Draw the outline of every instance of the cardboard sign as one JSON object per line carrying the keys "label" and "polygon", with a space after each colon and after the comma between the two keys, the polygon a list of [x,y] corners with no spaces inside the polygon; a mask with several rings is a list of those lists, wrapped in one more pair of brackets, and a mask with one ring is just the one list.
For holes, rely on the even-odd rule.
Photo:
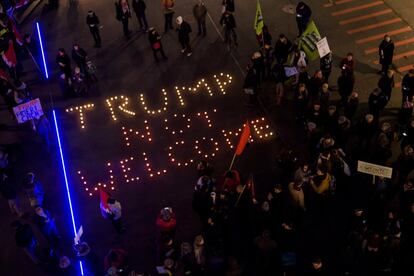
{"label": "cardboard sign", "polygon": [[391,178],[393,169],[389,167],[382,166],[375,164],[370,163],[362,161],[358,161],[358,166],[357,171],[360,172],[376,176],[378,176],[386,178]]}
{"label": "cardboard sign", "polygon": [[83,233],[83,226],[80,226],[80,227],[74,238],[74,243],[77,244],[78,244]]}
{"label": "cardboard sign", "polygon": [[13,108],[14,113],[19,124],[26,122],[26,121],[39,118],[44,114],[41,105],[40,101],[38,98],[19,105]]}
{"label": "cardboard sign", "polygon": [[320,58],[321,58],[330,53],[331,51],[329,47],[328,42],[326,37],[324,37],[316,43],[316,47],[317,46]]}

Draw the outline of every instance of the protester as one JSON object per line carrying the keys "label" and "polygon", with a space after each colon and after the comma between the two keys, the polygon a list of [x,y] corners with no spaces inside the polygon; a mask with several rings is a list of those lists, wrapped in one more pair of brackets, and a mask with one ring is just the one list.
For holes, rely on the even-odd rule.
{"label": "protester", "polygon": [[36,265],[41,263],[41,261],[39,257],[39,252],[38,243],[31,227],[29,224],[23,224],[19,221],[18,220],[13,222],[11,226],[15,229],[15,240],[17,247],[22,248],[24,251]]}
{"label": "protester", "polygon": [[101,212],[104,218],[111,220],[113,226],[117,232],[119,234],[123,233],[127,229],[123,226],[122,217],[122,207],[119,201],[109,196],[106,200],[106,202],[101,201],[100,206]]}
{"label": "protester", "polygon": [[391,98],[392,90],[393,89],[395,85],[394,78],[394,71],[389,69],[388,69],[378,82],[378,86],[384,94],[386,98],[386,102],[388,103],[389,102]]}
{"label": "protester", "polygon": [[401,89],[402,87],[402,103],[403,105],[405,101],[413,102],[414,90],[414,69],[410,69],[407,74],[405,74],[402,80]]}
{"label": "protester", "polygon": [[182,48],[181,53],[186,54],[189,58],[192,54],[192,51],[190,43],[190,34],[192,31],[191,26],[185,21],[183,19],[180,15],[176,19],[178,35],[178,39],[180,43]]}
{"label": "protester", "polygon": [[206,35],[206,20],[207,10],[203,1],[204,0],[198,0],[197,4],[193,7],[193,14],[195,19],[196,19],[198,27],[198,31],[197,35],[200,36],[201,34],[204,38]]}
{"label": "protester", "polygon": [[322,72],[324,80],[327,82],[329,81],[330,73],[331,75],[333,61],[332,56],[332,51],[321,58],[320,59],[320,69]]}
{"label": "protester", "polygon": [[284,34],[280,34],[278,39],[274,47],[274,53],[276,60],[279,64],[283,64],[286,63],[288,56],[292,49],[292,44]]}
{"label": "protester", "polygon": [[128,1],[126,0],[119,0],[115,3],[116,13],[116,19],[122,23],[123,27],[123,32],[125,37],[128,38],[131,32],[129,29],[129,18],[131,18],[131,12]]}
{"label": "protester", "polygon": [[379,46],[379,63],[380,63],[382,67],[379,73],[384,74],[388,73],[386,72],[391,68],[389,68],[392,63],[394,52],[394,43],[389,35],[385,35],[383,40]]}
{"label": "protester", "polygon": [[44,196],[44,192],[42,186],[39,181],[35,178],[35,174],[31,172],[28,172],[25,177],[23,184],[23,188],[29,200],[31,208],[32,207],[39,206],[43,206]]}
{"label": "protester", "polygon": [[72,71],[70,59],[63,48],[61,48],[58,50],[58,54],[56,58],[56,63],[58,64],[60,71],[64,74],[66,79],[70,79],[72,75]]}
{"label": "protester", "polygon": [[137,17],[138,23],[139,21],[140,28],[143,32],[147,32],[148,30],[148,25],[146,17],[146,12],[145,14],[146,9],[146,5],[144,1],[142,0],[132,0],[132,6],[135,13]]}
{"label": "protester", "polygon": [[353,58],[353,53],[348,53],[345,58],[342,59],[340,63],[341,72],[346,74],[347,75],[354,75],[355,66],[355,62]]}
{"label": "protester", "polygon": [[164,60],[168,59],[164,52],[162,43],[161,38],[161,37],[155,29],[154,27],[150,27],[149,30],[149,41],[153,52],[154,58],[156,62],[159,62],[157,55],[158,52],[160,52]]}
{"label": "protester", "polygon": [[310,19],[312,12],[309,6],[303,2],[302,1],[298,3],[296,7],[296,19],[298,27],[299,33],[298,37],[299,35],[300,37],[305,30],[310,20]]}
{"label": "protester", "polygon": [[35,213],[33,218],[34,224],[38,227],[40,231],[44,236],[47,240],[49,244],[52,249],[56,247],[58,243],[61,238],[53,218],[51,216],[49,212],[41,207],[36,207],[35,209]]}
{"label": "protester", "polygon": [[175,12],[174,9],[175,0],[162,0],[162,5],[164,16],[164,32],[167,33],[171,28],[171,30],[174,29],[173,24],[173,16]]}
{"label": "protester", "polygon": [[[224,26],[224,42],[227,43],[228,43],[229,39],[233,39],[236,48],[238,45],[237,39],[237,35],[235,30],[236,26],[236,22],[234,17],[232,13],[227,11],[225,12],[224,12],[220,20],[220,24]],[[229,37],[231,36],[232,38]]]}
{"label": "protester", "polygon": [[86,22],[88,26],[93,38],[95,43],[94,47],[99,48],[101,47],[101,38],[100,34],[99,27],[100,22],[98,17],[97,16],[94,11],[90,10],[87,15],[86,20]]}
{"label": "protester", "polygon": [[83,74],[87,74],[87,69],[86,71],[87,63],[86,65],[87,59],[87,53],[84,49],[79,46],[79,44],[75,44],[73,45],[72,54],[72,58],[75,62],[77,66],[78,67],[79,67],[82,73]]}

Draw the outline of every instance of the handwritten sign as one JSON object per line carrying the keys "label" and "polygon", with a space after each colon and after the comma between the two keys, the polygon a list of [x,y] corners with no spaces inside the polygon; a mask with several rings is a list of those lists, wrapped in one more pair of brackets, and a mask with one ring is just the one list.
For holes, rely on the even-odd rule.
{"label": "handwritten sign", "polygon": [[321,58],[330,53],[331,51],[329,47],[329,45],[326,37],[324,37],[316,43],[320,57]]}
{"label": "handwritten sign", "polygon": [[393,169],[389,167],[382,166],[375,164],[370,163],[362,161],[358,161],[358,164],[357,171],[360,172],[376,176],[378,176],[386,178],[391,178]]}
{"label": "handwritten sign", "polygon": [[38,98],[19,105],[13,108],[13,110],[19,124],[26,122],[26,121],[39,118],[44,114],[41,105],[40,101]]}

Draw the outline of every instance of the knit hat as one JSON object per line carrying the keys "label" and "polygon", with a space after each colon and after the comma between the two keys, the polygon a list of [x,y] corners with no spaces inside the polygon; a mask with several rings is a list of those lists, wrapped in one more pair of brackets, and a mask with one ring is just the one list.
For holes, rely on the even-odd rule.
{"label": "knit hat", "polygon": [[183,20],[182,16],[178,16],[176,19],[176,23],[179,25],[181,25],[183,21]]}

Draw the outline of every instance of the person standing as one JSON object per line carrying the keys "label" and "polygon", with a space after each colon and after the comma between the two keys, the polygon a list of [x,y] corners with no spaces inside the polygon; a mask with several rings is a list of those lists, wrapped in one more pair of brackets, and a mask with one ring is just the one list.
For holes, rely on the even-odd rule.
{"label": "person standing", "polygon": [[231,39],[230,36],[232,36],[234,40],[235,45],[237,48],[238,44],[237,39],[237,35],[235,31],[236,25],[235,19],[232,13],[226,11],[222,16],[220,20],[220,24],[224,26],[224,32],[225,30],[224,37],[225,43],[226,43]]}
{"label": "person standing", "polygon": [[118,233],[122,233],[125,231],[125,227],[123,226],[122,219],[122,208],[120,202],[116,200],[113,198],[108,198],[107,202],[109,217],[115,229]]}
{"label": "person standing", "polygon": [[33,216],[33,220],[35,224],[36,225],[47,240],[49,244],[52,249],[56,247],[60,239],[60,236],[55,223],[54,219],[53,219],[48,211],[39,206],[35,208],[35,215]]}
{"label": "person standing", "polygon": [[197,21],[198,28],[198,32],[197,34],[199,37],[201,34],[204,38],[206,35],[206,20],[207,10],[203,1],[204,0],[198,0],[198,3],[194,6],[193,10],[193,14],[195,18]]}
{"label": "person standing", "polygon": [[378,85],[377,85],[382,91],[386,97],[387,103],[388,103],[391,97],[393,87],[395,86],[394,77],[394,71],[389,69],[388,69],[385,75],[382,76],[378,82]]}
{"label": "person standing", "polygon": [[273,53],[278,64],[283,64],[287,61],[290,51],[291,53],[292,48],[292,44],[288,38],[283,34],[280,34],[278,40],[276,41]]}
{"label": "person standing", "polygon": [[412,69],[408,71],[408,72],[404,77],[403,76],[401,88],[402,86],[402,103],[403,105],[406,101],[413,102],[414,88],[414,69]]}
{"label": "person standing", "polygon": [[174,9],[175,0],[162,0],[162,6],[164,14],[165,23],[164,24],[164,31],[165,33],[169,31],[167,30],[173,29],[173,16],[175,12]]}
{"label": "person standing", "polygon": [[67,79],[70,79],[72,75],[71,62],[69,56],[68,56],[63,48],[59,48],[58,51],[57,58],[56,56],[56,61],[59,67],[60,71],[64,74]]}
{"label": "person standing", "polygon": [[32,207],[38,206],[42,206],[44,199],[44,192],[42,187],[39,181],[35,179],[35,174],[31,172],[29,172],[25,177],[23,185],[23,188],[29,200]]}
{"label": "person standing", "polygon": [[38,253],[38,243],[31,227],[29,224],[22,224],[20,221],[16,220],[11,225],[15,230],[15,240],[17,247],[22,248],[35,264],[40,264],[40,261]]}
{"label": "person standing", "polygon": [[296,19],[298,27],[299,33],[298,37],[299,36],[301,36],[304,31],[305,31],[308,24],[309,23],[312,12],[309,6],[303,2],[301,0],[296,7]]}
{"label": "person standing", "polygon": [[155,29],[154,27],[150,27],[149,30],[149,40],[154,57],[156,62],[159,62],[157,55],[157,52],[160,52],[162,56],[165,60],[168,59],[164,52],[161,40],[161,37]]}
{"label": "person standing", "polygon": [[125,37],[128,38],[130,34],[129,25],[129,19],[131,16],[130,8],[127,0],[119,0],[116,4],[115,2],[116,10],[116,16],[117,20],[121,21],[123,26],[123,32]]}
{"label": "person standing", "polygon": [[181,16],[178,16],[176,20],[177,25],[178,25],[177,29],[178,33],[178,38],[180,43],[182,47],[181,53],[187,53],[188,57],[192,55],[192,50],[190,44],[190,39],[191,27],[186,21],[185,22]]}
{"label": "person standing", "polygon": [[382,66],[381,71],[378,72],[381,74],[386,74],[389,68],[392,63],[394,52],[394,47],[395,49],[394,43],[389,35],[385,35],[383,41],[380,43],[379,48],[379,62]]}
{"label": "person standing", "polygon": [[354,74],[355,65],[355,61],[353,59],[353,54],[351,53],[347,53],[347,56],[341,60],[340,64],[341,72],[352,75]]}
{"label": "person standing", "polygon": [[132,6],[135,13],[137,17],[140,27],[142,31],[147,32],[148,30],[148,24],[146,18],[145,9],[146,11],[146,5],[144,1],[142,0],[133,0],[132,2]]}
{"label": "person standing", "polygon": [[7,179],[9,178],[3,173],[1,173],[0,176],[0,195],[6,199],[7,199],[8,203],[11,213],[20,217],[23,215],[19,202],[17,198],[17,194],[15,189]]}
{"label": "person standing", "polygon": [[78,45],[77,43],[73,45],[72,54],[72,58],[80,69],[83,74],[86,74],[86,68],[87,54],[85,50],[83,48],[79,47],[79,43]]}
{"label": "person standing", "polygon": [[86,18],[86,22],[93,37],[95,43],[94,47],[99,48],[101,47],[101,40],[99,28],[100,21],[96,14],[91,10],[89,10]]}
{"label": "person standing", "polygon": [[332,69],[332,65],[333,61],[332,56],[332,52],[329,53],[321,58],[320,61],[320,69],[322,72],[324,80],[328,83],[329,79]]}

